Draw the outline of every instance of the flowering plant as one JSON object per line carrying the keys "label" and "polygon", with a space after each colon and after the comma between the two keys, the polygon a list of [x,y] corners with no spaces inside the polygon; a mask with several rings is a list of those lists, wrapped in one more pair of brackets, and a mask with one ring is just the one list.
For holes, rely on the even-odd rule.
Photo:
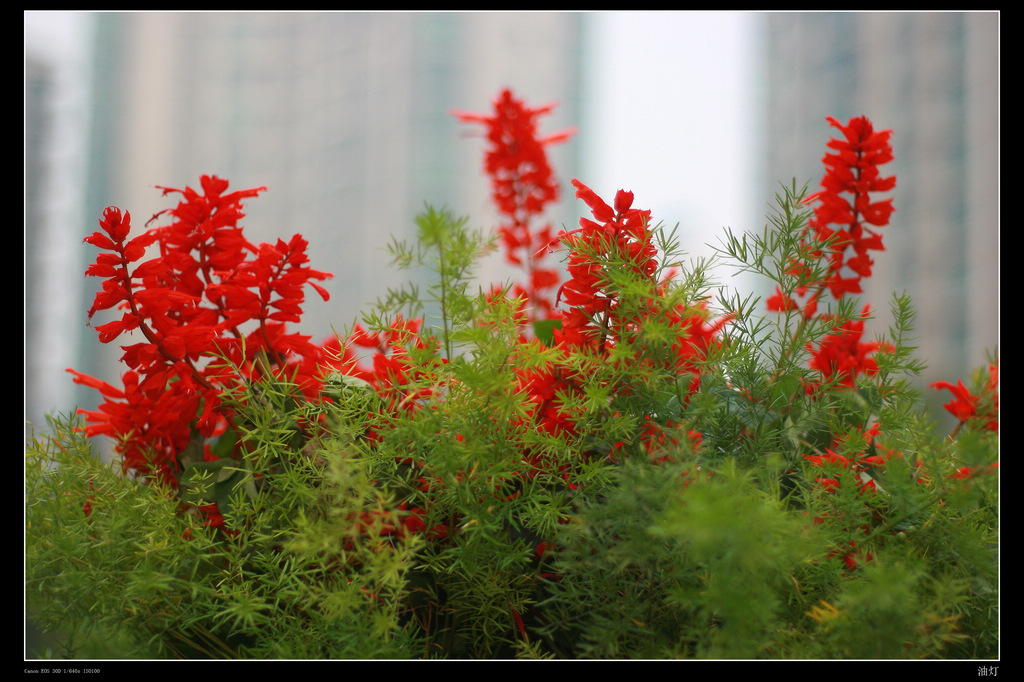
{"label": "flowering plant", "polygon": [[[866,117],[837,122],[820,191],[784,187],[763,234],[725,235],[718,256],[775,282],[770,298],[716,296],[708,265],[681,266],[679,244],[627,190],[608,201],[578,179],[571,183],[588,213],[575,229],[555,231],[542,215],[560,191],[544,150],[571,137],[571,130],[541,137],[538,122],[552,107],[532,108],[505,90],[490,115],[455,112],[458,119],[487,129],[486,168],[502,223],[493,235],[472,232],[449,213],[429,208],[417,218],[418,240],[388,246],[397,266],[430,265],[436,278],[424,297],[412,288],[393,289],[344,333],[317,343],[287,327],[300,322],[306,284],[326,299],[326,273],[310,268],[303,237],[255,246],[242,236],[242,203],[265,188],[229,192],[226,180],[203,176],[200,191],[164,189],[182,197],[166,225],[133,235],[130,214],[111,207],[88,242],[102,251],[86,274],[104,279],[89,314],[116,309],[120,316],[95,328],[104,344],[134,333],[141,341],[124,346],[122,387],[69,370],[104,398],[98,409],[52,420],[53,434],[33,439],[27,449],[26,594],[33,617],[49,628],[64,628],[67,651],[88,654],[94,632],[140,656],[291,658],[489,657],[638,658],[829,658],[992,657],[998,648],[998,380],[996,359],[972,387],[940,381],[931,388],[953,392],[954,433],[937,434],[908,378],[923,368],[907,344],[914,314],[905,295],[893,298],[894,325],[883,339],[862,340],[871,308],[854,303],[893,211],[892,200],[876,198],[896,185],[878,171],[892,156],[889,131],[876,131]],[[497,242],[525,277],[518,285],[473,291],[476,257]],[[116,440],[116,468],[94,457],[89,439],[102,435]],[[437,327],[422,315],[428,303],[441,311]],[[563,271],[545,264],[559,252]]]}

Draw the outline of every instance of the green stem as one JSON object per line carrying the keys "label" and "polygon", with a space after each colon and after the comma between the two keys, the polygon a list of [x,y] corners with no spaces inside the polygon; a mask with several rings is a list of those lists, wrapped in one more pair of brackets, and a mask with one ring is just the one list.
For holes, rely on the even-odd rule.
{"label": "green stem", "polygon": [[453,350],[451,344],[449,329],[446,295],[447,287],[447,274],[445,271],[444,244],[443,239],[438,242],[439,257],[440,293],[441,317],[446,358],[450,361],[452,360]]}

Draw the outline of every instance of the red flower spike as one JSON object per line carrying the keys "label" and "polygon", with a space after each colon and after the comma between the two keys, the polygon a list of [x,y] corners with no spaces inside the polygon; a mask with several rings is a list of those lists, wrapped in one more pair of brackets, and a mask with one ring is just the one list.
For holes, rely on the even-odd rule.
{"label": "red flower spike", "polygon": [[537,132],[538,118],[551,112],[553,105],[532,109],[505,89],[494,102],[494,113],[490,116],[457,111],[452,112],[461,122],[484,124],[490,146],[485,156],[484,167],[491,179],[492,195],[496,208],[508,221],[497,230],[505,249],[507,262],[526,269],[526,280],[513,290],[526,296],[528,306],[526,323],[555,316],[549,292],[558,285],[559,279],[557,271],[543,268],[539,263],[550,247],[558,242],[551,238],[550,224],[534,229],[534,224],[548,205],[558,199],[559,187],[547,160],[546,147],[566,141],[575,131],[567,130],[541,137]]}
{"label": "red flower spike", "polygon": [[[560,233],[560,237],[569,250],[567,269],[572,278],[559,289],[556,299],[571,307],[563,316],[561,330],[555,330],[555,340],[576,345],[590,345],[602,350],[610,340],[604,331],[614,326],[610,317],[616,304],[614,297],[604,291],[606,277],[601,255],[617,252],[632,261],[637,272],[652,279],[658,267],[652,233],[648,228],[651,212],[632,209],[633,194],[619,190],[614,203],[620,210],[613,209],[592,190],[577,179],[571,181],[576,190],[576,196],[585,202],[598,222],[581,217],[579,230]],[[595,320],[603,319],[609,324],[595,324]]]}
{"label": "red flower spike", "polygon": [[[228,182],[212,175],[200,178],[201,191],[163,188],[164,194],[181,193],[179,205],[155,215],[173,218],[170,224],[148,230],[130,240],[131,215],[113,206],[105,210],[98,231],[84,240],[102,250],[85,274],[105,279],[88,313],[91,319],[97,311],[119,308],[120,318],[96,327],[101,342],[110,343],[126,331],[140,330],[143,341],[125,346],[122,361],[131,369],[122,376],[123,389],[71,370],[75,382],[98,389],[104,399],[98,410],[80,411],[86,418],[86,435],[105,435],[117,440],[123,468],[174,486],[180,467],[177,458],[195,438],[221,435],[232,416],[220,403],[221,387],[271,371],[286,373],[309,395],[316,395],[326,367],[337,368],[341,360],[301,335],[286,333],[284,323],[300,319],[306,283],[326,300],[328,292],[314,282],[331,276],[307,267],[307,242],[299,235],[275,245],[254,246],[245,239],[237,222],[242,218],[241,201],[266,189],[262,187],[226,193]],[[159,255],[142,262],[150,246],[158,246]],[[226,369],[223,359],[242,370],[242,377]],[[212,524],[219,525],[219,515],[206,514]],[[242,325],[255,325],[252,332],[241,331]]]}
{"label": "red flower spike", "polygon": [[[803,309],[805,318],[810,319],[816,313],[818,296],[826,289],[834,299],[862,292],[860,280],[871,275],[874,263],[868,253],[884,249],[881,235],[865,226],[882,227],[888,224],[894,208],[891,199],[873,200],[872,194],[891,190],[895,187],[896,177],[881,177],[878,167],[893,160],[890,142],[892,130],[876,131],[866,117],[853,118],[845,126],[833,117],[827,117],[827,121],[842,133],[842,137],[830,139],[827,145],[834,152],[825,154],[823,161],[826,171],[821,181],[821,189],[806,197],[805,202],[815,205],[813,217],[809,220],[803,240],[807,254],[826,263],[827,273],[822,281],[810,284],[800,295],[809,297],[802,305],[782,295],[780,291],[766,301],[767,309],[774,312]],[[827,248],[822,245],[834,238]]]}

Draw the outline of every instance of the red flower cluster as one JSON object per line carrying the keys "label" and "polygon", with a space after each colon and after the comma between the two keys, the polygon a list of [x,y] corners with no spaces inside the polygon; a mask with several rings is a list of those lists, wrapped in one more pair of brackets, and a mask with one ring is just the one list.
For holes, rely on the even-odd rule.
{"label": "red flower cluster", "polygon": [[[567,306],[562,312],[560,325],[553,330],[553,344],[568,358],[571,352],[584,352],[606,359],[621,340],[627,338],[654,316],[669,322],[673,331],[672,352],[667,369],[672,375],[691,373],[699,378],[699,364],[718,342],[717,335],[727,322],[727,317],[710,323],[708,311],[701,305],[679,306],[669,310],[650,310],[642,315],[622,316],[619,296],[610,285],[609,268],[626,266],[649,283],[652,294],[667,284],[655,280],[659,265],[650,225],[651,211],[633,208],[634,193],[620,190],[611,206],[584,184],[574,179],[577,197],[587,204],[594,219],[580,218],[580,228],[569,232],[559,232],[559,237],[567,250],[567,268],[570,278],[558,291],[558,302]],[[572,436],[577,434],[577,415],[565,408],[565,396],[582,395],[588,377],[579,376],[567,361],[521,370],[520,387],[534,407],[532,415],[536,428],[553,435]],[[640,441],[648,444],[666,437],[661,427],[645,415],[645,429]],[[693,444],[700,443],[700,435],[693,432],[688,439]],[[690,391],[696,390],[700,381],[690,381]],[[638,363],[649,364],[649,358],[637,358]]]}
{"label": "red flower cluster", "polygon": [[816,349],[812,344],[807,347],[812,353],[810,368],[819,370],[825,383],[835,382],[840,387],[853,388],[855,378],[860,375],[873,376],[878,372],[877,362],[871,355],[880,350],[889,350],[889,344],[877,341],[866,343],[862,342],[864,327],[864,321],[870,317],[870,306],[865,306],[860,319],[848,320],[838,326],[823,339]]}
{"label": "red flower cluster", "polygon": [[[548,204],[557,200],[560,191],[546,156],[546,147],[569,139],[572,129],[541,137],[537,134],[537,120],[554,109],[552,105],[532,109],[505,89],[495,101],[493,115],[454,112],[460,121],[486,125],[488,145],[483,166],[491,179],[494,204],[507,221],[498,228],[507,262],[525,267],[528,281],[512,292],[523,299],[527,308],[521,320],[526,323],[543,319],[559,320],[552,332],[552,344],[566,355],[583,349],[605,356],[621,337],[645,322],[641,319],[623,319],[617,314],[618,299],[611,291],[608,267],[620,267],[624,258],[634,272],[651,281],[652,292],[656,289],[657,253],[649,227],[651,211],[633,208],[634,193],[620,190],[611,206],[578,180],[573,180],[577,197],[586,203],[594,219],[581,218],[580,228],[552,236],[550,223],[537,228],[533,224]],[[568,362],[553,362],[546,366],[520,369],[520,388],[532,406],[532,426],[552,435],[575,436],[577,416],[564,408],[564,395],[581,395],[586,377],[579,377]],[[657,313],[668,317],[676,330],[674,370],[694,372],[699,358],[709,350],[726,320],[709,323],[707,311],[698,305]],[[558,243],[566,248],[569,279],[558,290],[554,300],[547,294],[561,282],[557,271],[539,266],[540,260]],[[535,472],[548,466],[527,454],[524,459]]]}
{"label": "red flower cluster", "polygon": [[[871,194],[891,190],[895,185],[895,177],[881,178],[878,167],[894,159],[889,141],[892,130],[876,131],[866,117],[854,117],[845,126],[832,117],[827,117],[828,122],[843,133],[843,139],[831,138],[827,146],[836,153],[826,153],[823,159],[826,169],[820,189],[806,198],[807,202],[817,204],[812,218],[808,222],[800,246],[807,260],[793,261],[788,273],[802,278],[811,271],[811,262],[824,261],[826,275],[822,280],[801,285],[792,295],[805,298],[801,303],[778,287],[766,303],[770,312],[800,311],[806,321],[817,315],[819,298],[827,291],[837,300],[846,294],[861,292],[860,280],[871,275],[873,263],[868,252],[883,249],[881,235],[866,226],[879,227],[886,225],[893,210],[892,200],[872,201]],[[840,323],[817,347],[807,346],[812,354],[810,366],[820,372],[825,383],[835,382],[839,387],[852,388],[858,375],[873,376],[878,370],[872,354],[889,346],[877,342],[863,343],[864,320],[869,317],[869,308],[865,306],[861,318]]]}
{"label": "red flower cluster", "polygon": [[[848,437],[833,437],[831,445],[820,454],[804,455],[804,459],[814,468],[822,470],[822,475],[814,477],[819,490],[832,499],[831,495],[838,492],[842,484],[842,472],[851,472],[869,513],[867,522],[854,526],[845,521],[842,510],[820,511],[813,521],[817,524],[829,523],[840,527],[851,536],[865,536],[878,527],[884,526],[887,520],[884,505],[877,505],[875,494],[882,490],[875,479],[894,459],[903,458],[902,453],[886,447],[879,442],[880,428],[877,423],[865,431],[859,431]],[[849,570],[856,569],[860,563],[873,559],[873,553],[858,546],[859,540],[849,539],[844,541],[828,556],[839,556]],[[968,479],[981,475],[998,473],[998,462],[987,466],[977,467],[963,466],[948,474],[949,479]],[[917,482],[922,485],[931,485],[932,481],[926,472],[924,463],[917,460]]]}
{"label": "red flower cluster", "polygon": [[[326,300],[329,294],[315,282],[331,275],[307,267],[306,241],[298,234],[288,242],[255,246],[245,239],[237,222],[243,217],[241,200],[259,195],[262,187],[226,193],[228,181],[202,175],[201,190],[163,188],[164,194],[177,193],[183,197],[178,206],[153,216],[169,215],[174,221],[130,238],[130,215],[113,207],[106,209],[98,231],[84,240],[102,250],[85,274],[105,278],[89,312],[90,319],[98,311],[119,308],[121,318],[96,327],[101,342],[109,343],[127,332],[140,331],[143,341],[124,346],[122,360],[128,367],[121,389],[70,369],[78,383],[98,388],[105,400],[96,411],[80,411],[86,416],[88,435],[104,434],[117,439],[124,468],[174,484],[181,469],[178,458],[193,441],[221,433],[231,417],[221,405],[221,391],[239,380],[298,372],[298,381],[306,390],[315,391],[321,366],[335,364],[331,349],[310,343],[309,337],[288,333],[285,324],[300,320],[306,283],[310,285]],[[158,254],[140,263],[152,246],[158,247]]]}
{"label": "red flower cluster", "polygon": [[[687,430],[684,436],[680,426],[670,420],[663,426],[645,414],[643,427],[640,434],[640,442],[645,452],[657,462],[678,461],[679,453],[690,453],[698,450],[703,438],[701,434],[692,430]],[[624,443],[620,442],[613,445],[613,451],[623,447]]]}
{"label": "red flower cluster", "polygon": [[[423,400],[434,393],[433,389],[423,386],[439,386],[440,382],[432,376],[432,368],[416,367],[409,357],[409,348],[421,349],[438,346],[436,339],[424,340],[419,334],[423,322],[419,319],[408,320],[399,316],[391,324],[387,331],[371,333],[360,325],[356,325],[346,344],[347,351],[339,366],[345,374],[362,379],[372,386],[383,399],[389,410],[410,412]],[[364,365],[351,349],[352,345],[372,350],[370,365]],[[437,359],[437,366],[444,364],[445,360]]]}
{"label": "red flower cluster", "polygon": [[[830,447],[825,449],[823,454],[804,455],[804,459],[817,469],[821,469],[823,475],[814,477],[820,491],[830,494],[836,493],[842,485],[840,473],[847,470],[854,475],[859,490],[870,513],[868,522],[854,527],[845,524],[845,530],[853,535],[867,534],[886,523],[884,505],[877,505],[874,496],[881,488],[875,479],[892,461],[903,458],[903,453],[886,447],[878,440],[882,434],[878,423],[866,430],[858,431],[849,437],[833,437]],[[858,540],[846,540],[828,556],[839,556],[849,569],[856,569],[861,562],[870,560],[874,555],[871,551],[858,549]],[[984,466],[963,466],[946,475],[950,479],[966,480],[982,475],[998,474],[998,462]],[[843,513],[836,509],[830,512],[826,511],[814,519],[815,524],[832,523],[844,527]],[[922,461],[918,460],[916,466],[917,483],[926,487],[933,484]]]}
{"label": "red flower cluster", "polygon": [[959,379],[956,385],[943,381],[931,383],[932,388],[949,390],[953,395],[953,399],[943,407],[959,420],[958,427],[973,420],[977,420],[983,428],[998,433],[998,362],[989,364],[987,378],[984,383],[980,394],[974,394]]}
{"label": "red flower cluster", "polygon": [[[813,217],[809,220],[803,244],[806,252],[812,260],[825,260],[828,273],[822,281],[802,287],[794,293],[808,298],[801,304],[779,289],[768,301],[769,310],[780,311],[802,309],[806,318],[814,317],[820,297],[826,289],[837,299],[848,293],[861,293],[860,279],[871,275],[873,263],[869,252],[883,249],[881,235],[872,229],[887,225],[893,209],[892,200],[872,201],[871,193],[890,191],[895,187],[896,177],[881,177],[878,167],[893,160],[890,142],[891,130],[875,131],[870,121],[864,117],[852,118],[845,126],[832,117],[827,117],[828,122],[843,133],[843,139],[833,138],[827,144],[836,153],[827,153],[822,160],[827,168],[819,190],[806,198],[807,203],[817,203]],[[799,275],[807,270],[807,263],[795,262],[790,273]]]}
{"label": "red flower cluster", "polygon": [[[880,434],[879,424],[875,424],[868,430],[847,438],[833,438],[832,445],[821,454],[803,456],[813,467],[823,469],[825,474],[814,479],[824,492],[836,492],[841,484],[837,472],[844,470],[852,471],[857,478],[860,491],[865,497],[865,504],[871,505],[870,497],[879,489],[873,474],[884,469],[893,458],[901,458],[902,454],[881,445],[878,441]],[[947,382],[935,382],[931,386],[952,391],[955,398],[945,407],[960,420],[957,429],[964,424],[973,421],[989,431],[998,432],[998,366],[992,363],[980,396],[973,394],[960,382],[955,386]],[[858,542],[851,540],[833,554],[840,555],[848,568],[856,568],[859,560],[870,560],[871,552],[861,553],[855,548]],[[991,465],[960,467],[947,476],[953,479],[970,479],[976,476],[998,473],[997,462]],[[931,486],[931,480],[922,461],[916,462],[918,483]],[[875,508],[871,516],[874,524],[885,523],[884,515]],[[874,525],[863,525],[850,531],[870,531]],[[817,517],[815,523],[825,523],[826,517]],[[841,521],[841,514],[836,514],[833,523]]]}
{"label": "red flower cluster", "polygon": [[574,179],[577,197],[586,203],[596,221],[585,218],[580,219],[580,228],[568,233],[562,232],[558,235],[569,250],[567,270],[572,278],[559,289],[558,297],[571,308],[563,317],[561,329],[556,331],[556,341],[563,341],[574,346],[591,346],[603,353],[613,328],[619,326],[614,319],[616,295],[608,290],[609,276],[609,256],[613,253],[625,258],[632,270],[652,281],[658,265],[651,232],[648,228],[651,211],[632,208],[633,193],[621,190],[616,193],[615,208],[610,207],[591,189]]}
{"label": "red flower cluster", "polygon": [[558,271],[539,265],[552,240],[551,224],[535,226],[534,221],[542,215],[547,205],[557,201],[560,187],[550,167],[546,153],[547,146],[565,141],[576,132],[571,129],[540,137],[538,133],[538,119],[554,110],[553,104],[537,108],[529,107],[505,89],[494,102],[494,113],[489,116],[458,111],[453,112],[461,122],[484,124],[490,146],[485,155],[484,168],[491,179],[494,204],[507,222],[499,226],[497,231],[504,244],[507,262],[526,269],[527,281],[514,287],[513,295],[524,298],[527,321],[544,319],[553,314],[553,305],[548,292],[560,282]]}
{"label": "red flower cluster", "polygon": [[[837,492],[841,485],[840,471],[850,471],[855,477],[860,494],[865,497],[865,504],[871,506],[873,496],[879,488],[875,479],[871,474],[875,471],[882,470],[892,457],[901,457],[901,454],[884,447],[876,440],[880,434],[879,424],[875,424],[865,431],[860,431],[849,437],[834,437],[830,447],[825,449],[823,454],[803,456],[812,466],[823,470],[823,475],[814,479],[823,492],[831,494]],[[848,569],[856,569],[860,561],[868,561],[874,556],[871,552],[858,549],[858,540],[851,539],[845,541],[836,549],[830,552],[829,556],[839,556]],[[817,524],[829,523],[844,524],[843,513],[837,512],[824,512],[813,520]],[[845,528],[852,535],[866,535],[873,527],[869,524]],[[872,524],[884,523],[884,518],[877,509],[873,509],[871,516]]]}
{"label": "red flower cluster", "polygon": [[[876,487],[875,480],[867,473],[871,467],[881,468],[893,453],[880,447],[875,441],[879,434],[879,425],[875,424],[865,432],[859,433],[856,441],[850,438],[834,438],[831,447],[826,449],[823,455],[805,455],[804,459],[810,462],[813,466],[822,468],[835,467],[854,470],[860,480],[860,487],[862,492],[874,491]],[[841,484],[838,479],[831,477],[819,477],[815,480],[827,491],[837,490]],[[885,454],[866,454],[873,451],[880,451]],[[846,455],[838,454],[845,451]]]}

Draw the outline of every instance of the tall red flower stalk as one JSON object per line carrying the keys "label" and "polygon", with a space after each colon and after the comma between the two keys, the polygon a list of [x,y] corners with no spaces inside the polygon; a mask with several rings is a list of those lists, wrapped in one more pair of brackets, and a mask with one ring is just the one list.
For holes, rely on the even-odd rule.
{"label": "tall red flower stalk", "polygon": [[[833,117],[826,117],[830,124],[840,130],[842,137],[830,139],[827,145],[835,153],[826,153],[822,160],[827,169],[821,181],[821,189],[808,196],[805,201],[815,205],[813,217],[809,220],[803,240],[804,251],[814,260],[824,261],[827,273],[821,281],[809,284],[794,293],[803,300],[799,302],[790,295],[779,290],[768,301],[769,310],[780,311],[802,309],[806,319],[814,316],[821,296],[827,291],[837,300],[847,293],[861,293],[860,279],[871,275],[874,262],[869,253],[884,249],[881,234],[874,229],[887,225],[894,209],[892,199],[874,200],[873,194],[888,191],[895,187],[896,177],[881,177],[879,167],[894,159],[890,142],[891,130],[876,131],[866,116],[852,118],[845,126]],[[807,265],[797,262],[790,271],[798,275]]]}
{"label": "tall red flower stalk", "polygon": [[484,160],[484,168],[491,180],[493,202],[504,221],[497,230],[505,249],[506,261],[525,270],[526,281],[515,285],[512,294],[525,299],[527,323],[549,318],[554,312],[550,293],[560,282],[559,271],[540,264],[548,250],[543,248],[553,242],[551,223],[539,223],[547,206],[559,199],[559,185],[548,162],[546,147],[569,139],[576,132],[572,128],[541,137],[538,131],[538,120],[553,110],[554,104],[533,108],[528,106],[506,89],[495,99],[493,114],[487,115],[455,111],[454,115],[462,122],[484,124],[489,145]]}
{"label": "tall red flower stalk", "polygon": [[[172,483],[183,465],[179,458],[189,446],[224,430],[232,416],[222,405],[221,392],[243,380],[269,376],[288,377],[307,390],[317,382],[323,365],[336,365],[339,359],[300,334],[287,333],[286,323],[299,321],[307,283],[326,300],[329,294],[315,282],[331,276],[308,267],[307,242],[297,234],[288,242],[254,245],[245,239],[237,222],[243,217],[241,200],[259,195],[263,187],[226,193],[228,182],[214,176],[201,176],[201,191],[164,188],[164,194],[182,194],[180,204],[153,217],[171,216],[172,222],[131,237],[131,215],[114,207],[106,209],[98,231],[84,240],[102,250],[85,274],[105,279],[87,315],[110,309],[122,310],[120,318],[96,327],[101,342],[108,343],[137,330],[143,340],[123,347],[122,361],[128,366],[121,389],[71,369],[75,382],[97,388],[105,398],[98,410],[84,412],[87,435],[103,434],[115,438],[125,468]],[[159,254],[140,263],[154,245]]]}
{"label": "tall red flower stalk", "polygon": [[[877,201],[873,195],[893,189],[897,180],[894,176],[882,177],[878,168],[894,159],[890,142],[891,130],[876,131],[868,118],[853,117],[845,126],[833,117],[827,117],[828,122],[842,133],[842,137],[832,138],[826,143],[831,151],[822,158],[826,171],[819,190],[806,197],[805,202],[815,205],[813,216],[809,219],[801,241],[801,249],[807,259],[792,262],[789,273],[799,276],[807,274],[815,261],[824,264],[824,276],[817,281],[806,283],[790,294],[777,287],[775,294],[766,301],[768,309],[775,312],[800,311],[805,322],[816,316],[820,299],[827,291],[835,301],[848,294],[862,293],[861,280],[871,275],[874,262],[869,253],[883,249],[882,236],[876,229],[887,225],[894,209],[891,198]],[[878,371],[871,354],[885,347],[879,343],[861,343],[864,322],[869,316],[869,307],[865,307],[860,318],[839,323],[817,347],[810,345],[811,367],[819,370],[826,382],[835,380],[839,386],[852,388],[857,375],[872,375]]]}
{"label": "tall red flower stalk", "polygon": [[[801,277],[810,272],[816,262],[824,265],[824,275],[789,294],[779,288],[767,302],[769,311],[800,311],[803,324],[818,316],[823,321],[833,320],[834,316],[818,315],[818,303],[827,292],[835,301],[848,294],[862,293],[861,281],[873,273],[871,252],[883,250],[882,236],[878,229],[887,225],[893,211],[892,199],[878,200],[875,195],[895,188],[896,177],[882,177],[878,167],[892,161],[891,130],[876,131],[866,117],[853,118],[845,125],[828,116],[829,123],[841,131],[843,137],[830,139],[823,161],[827,169],[819,189],[805,199],[816,207],[802,237],[801,250],[807,258],[792,263],[789,273]],[[815,469],[824,470],[813,477],[819,492],[834,493],[840,489],[843,469],[852,474],[851,482],[856,484],[870,512],[868,524],[844,529],[854,536],[865,536],[886,522],[884,508],[874,504],[879,487],[872,474],[903,454],[884,447],[878,440],[882,435],[878,424],[849,438],[834,436],[830,447],[803,458]],[[823,385],[840,389],[855,389],[857,377],[877,375],[876,353],[890,348],[889,343],[863,341],[865,319],[870,318],[870,306],[865,305],[859,317],[837,321],[834,327],[818,344],[808,344],[810,367],[820,373]],[[944,407],[960,420],[951,437],[965,424],[975,422],[992,431],[998,431],[997,369],[994,363],[980,395],[973,393],[961,383],[935,382],[930,386],[951,391],[953,399]],[[847,539],[834,550],[849,570],[872,558],[872,551],[858,549],[859,540]],[[998,464],[979,469],[962,467],[951,476],[964,479],[979,473],[994,473]],[[815,519],[817,523],[846,524],[839,509]],[[808,391],[820,390],[821,386],[809,386]],[[927,475],[918,482],[929,484]]]}

